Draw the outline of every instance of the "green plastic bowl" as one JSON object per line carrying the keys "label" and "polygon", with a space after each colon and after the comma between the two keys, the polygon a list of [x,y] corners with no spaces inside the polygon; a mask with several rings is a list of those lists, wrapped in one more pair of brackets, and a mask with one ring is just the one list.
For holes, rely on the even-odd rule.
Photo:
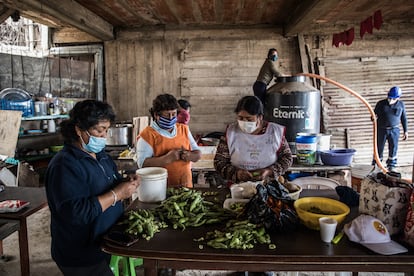
{"label": "green plastic bowl", "polygon": [[63,145],[57,145],[53,146],[50,146],[51,153],[52,152],[56,153],[63,149]]}

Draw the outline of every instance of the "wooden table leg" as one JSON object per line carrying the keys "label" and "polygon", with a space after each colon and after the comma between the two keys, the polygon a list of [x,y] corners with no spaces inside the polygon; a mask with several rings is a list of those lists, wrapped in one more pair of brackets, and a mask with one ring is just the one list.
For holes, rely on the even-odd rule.
{"label": "wooden table leg", "polygon": [[30,275],[30,271],[29,254],[28,239],[27,222],[25,218],[20,220],[20,228],[18,233],[19,241],[20,256],[21,274],[23,276],[28,276]]}
{"label": "wooden table leg", "polygon": [[143,264],[145,271],[145,276],[158,276],[158,271],[157,262],[158,264],[157,260],[149,259],[145,259],[143,260]]}

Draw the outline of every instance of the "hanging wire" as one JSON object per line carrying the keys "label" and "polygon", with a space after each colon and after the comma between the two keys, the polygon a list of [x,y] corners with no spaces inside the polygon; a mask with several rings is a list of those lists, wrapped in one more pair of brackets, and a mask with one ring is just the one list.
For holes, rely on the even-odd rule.
{"label": "hanging wire", "polygon": [[[41,93],[41,91],[43,83],[45,76],[46,69],[49,57],[48,55],[45,60],[44,56],[43,58],[42,69],[41,74],[39,87],[38,92],[37,94],[40,95]],[[43,55],[43,49],[42,51],[42,57]],[[49,79],[49,84],[50,82],[50,77]]]}
{"label": "hanging wire", "polygon": [[11,48],[10,50],[10,63],[11,75],[12,83],[11,87],[14,87],[14,74],[13,59],[13,54]]}
{"label": "hanging wire", "polygon": [[25,76],[24,69],[23,58],[22,51],[20,51],[21,68],[22,72],[22,81],[24,88],[25,91],[27,91],[26,83],[25,82]]}
{"label": "hanging wire", "polygon": [[59,95],[61,94],[62,84],[61,68],[61,63],[60,50],[59,48],[58,57],[58,66],[59,82]]}

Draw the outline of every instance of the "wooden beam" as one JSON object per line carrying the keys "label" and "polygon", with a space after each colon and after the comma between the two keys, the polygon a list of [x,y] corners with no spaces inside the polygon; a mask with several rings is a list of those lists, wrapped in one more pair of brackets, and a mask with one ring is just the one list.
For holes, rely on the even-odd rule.
{"label": "wooden beam", "polygon": [[306,1],[301,1],[301,3],[293,13],[292,11],[293,16],[286,25],[284,29],[284,36],[295,36],[300,33],[306,33],[310,30],[308,30],[311,26],[315,26],[315,21],[322,17],[326,14],[332,9],[337,6],[340,0],[334,0],[330,1],[322,0],[310,0]]}
{"label": "wooden beam", "polygon": [[37,13],[41,16],[48,16],[56,19],[91,35],[101,40],[105,41],[114,39],[113,26],[109,23],[97,15],[76,2],[77,1],[65,0],[61,0],[57,1],[53,0],[2,0],[5,5],[21,11],[22,13],[26,12],[31,13]]}
{"label": "wooden beam", "polygon": [[52,43],[58,44],[79,43],[93,43],[100,42],[100,40],[78,29],[74,28],[61,28],[53,31],[52,36]]}
{"label": "wooden beam", "polygon": [[11,9],[3,5],[0,5],[0,23],[2,23],[11,15],[16,11],[13,9]]}

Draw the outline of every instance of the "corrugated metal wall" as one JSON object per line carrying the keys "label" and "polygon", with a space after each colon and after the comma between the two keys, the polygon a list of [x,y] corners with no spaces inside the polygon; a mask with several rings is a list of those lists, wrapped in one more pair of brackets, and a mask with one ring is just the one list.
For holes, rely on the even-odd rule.
{"label": "corrugated metal wall", "polygon": [[[414,88],[413,84],[414,74],[414,56],[370,57],[339,59],[335,56],[327,56],[324,61],[326,76],[348,87],[361,95],[374,108],[377,101],[387,97],[388,90],[393,86],[398,85],[403,89],[402,99],[406,106],[409,124],[409,132],[413,133],[414,109]],[[373,151],[373,126],[368,108],[357,98],[331,84],[328,84],[322,88],[324,106],[323,123],[326,129],[334,134],[332,144],[341,147],[346,146],[345,142],[348,138],[349,143],[348,147],[354,148],[358,151],[354,158],[355,163],[371,163]],[[411,136],[407,141],[400,140],[398,156],[400,165],[412,163],[413,158],[414,140]],[[388,155],[387,148],[384,152],[384,160]],[[375,54],[374,49],[370,54]]]}

